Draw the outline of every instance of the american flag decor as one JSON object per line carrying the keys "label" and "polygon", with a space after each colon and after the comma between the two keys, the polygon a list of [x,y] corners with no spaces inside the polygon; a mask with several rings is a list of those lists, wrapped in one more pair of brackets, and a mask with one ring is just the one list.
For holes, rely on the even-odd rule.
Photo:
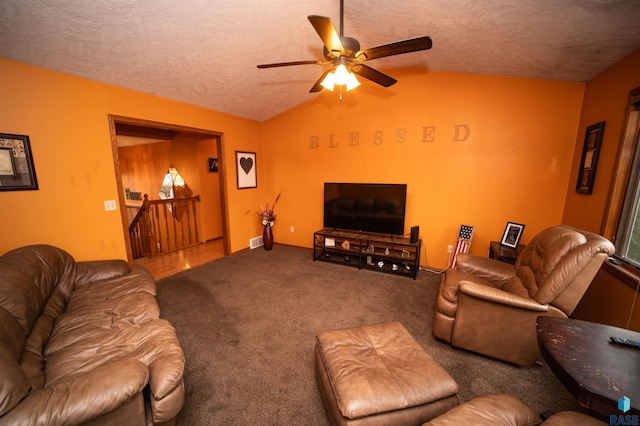
{"label": "american flag decor", "polygon": [[459,253],[467,253],[469,250],[473,233],[473,226],[461,225],[458,237],[452,254],[450,260],[449,268],[456,268],[456,258]]}

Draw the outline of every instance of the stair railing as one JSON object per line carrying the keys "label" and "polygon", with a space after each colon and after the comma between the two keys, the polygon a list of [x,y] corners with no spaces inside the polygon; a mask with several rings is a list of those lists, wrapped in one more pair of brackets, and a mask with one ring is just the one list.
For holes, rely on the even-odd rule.
{"label": "stair railing", "polygon": [[129,231],[133,255],[134,259],[145,257],[151,257],[164,253],[178,250],[195,245],[200,243],[199,239],[196,209],[196,203],[201,201],[199,196],[158,200],[149,200],[145,193],[143,203],[129,227]]}

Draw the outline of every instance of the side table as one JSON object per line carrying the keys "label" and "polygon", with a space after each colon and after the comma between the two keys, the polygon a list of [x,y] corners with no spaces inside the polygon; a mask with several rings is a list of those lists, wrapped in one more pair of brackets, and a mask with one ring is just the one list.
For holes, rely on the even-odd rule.
{"label": "side table", "polygon": [[489,251],[489,257],[503,262],[514,264],[518,256],[527,245],[522,244],[518,244],[517,249],[515,249],[501,245],[498,241],[491,241]]}
{"label": "side table", "polygon": [[[624,337],[631,340],[640,340],[640,333],[607,325],[578,320],[543,316],[538,316],[536,325],[538,341],[541,352],[549,367],[582,407],[603,420],[609,420],[610,416],[629,415],[640,415],[640,349],[610,343],[610,336]],[[627,398],[629,405],[623,413],[618,407],[619,398]]]}

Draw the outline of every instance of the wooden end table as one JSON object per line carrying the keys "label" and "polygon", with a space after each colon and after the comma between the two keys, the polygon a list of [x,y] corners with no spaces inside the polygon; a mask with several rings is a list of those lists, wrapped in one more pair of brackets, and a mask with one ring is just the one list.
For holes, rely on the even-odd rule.
{"label": "wooden end table", "polygon": [[[640,333],[611,326],[578,320],[541,316],[537,320],[537,331],[539,347],[550,368],[563,384],[576,399],[579,404],[596,416],[608,422],[611,415],[640,415],[640,349],[611,343],[610,336],[616,336],[639,341]],[[630,410],[625,413],[618,410],[618,399],[624,396],[630,399]]]}
{"label": "wooden end table", "polygon": [[521,252],[527,245],[522,244],[518,244],[517,249],[516,249],[501,245],[499,241],[491,241],[489,251],[489,257],[507,263],[514,264],[518,256]]}

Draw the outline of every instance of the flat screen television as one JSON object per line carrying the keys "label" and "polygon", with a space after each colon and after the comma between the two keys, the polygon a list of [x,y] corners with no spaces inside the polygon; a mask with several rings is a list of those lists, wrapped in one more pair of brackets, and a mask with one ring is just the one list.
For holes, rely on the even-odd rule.
{"label": "flat screen television", "polygon": [[406,184],[390,184],[346,183],[326,182],[324,186],[324,227],[326,228],[399,235],[404,235],[404,230],[406,199]]}

